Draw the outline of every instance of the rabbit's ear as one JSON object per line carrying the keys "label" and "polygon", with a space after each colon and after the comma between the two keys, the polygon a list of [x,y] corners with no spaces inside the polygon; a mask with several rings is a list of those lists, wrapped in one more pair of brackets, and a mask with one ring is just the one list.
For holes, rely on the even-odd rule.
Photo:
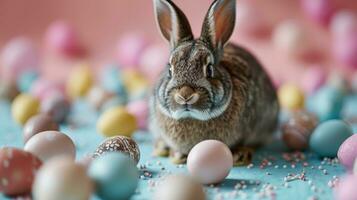
{"label": "rabbit's ear", "polygon": [[162,35],[170,42],[171,48],[175,48],[180,42],[193,39],[193,35],[188,21],[186,17],[182,11],[170,0],[154,0],[155,14],[156,14],[157,22],[161,31]]}
{"label": "rabbit's ear", "polygon": [[226,44],[233,32],[235,23],[236,7],[236,0],[215,0],[210,7],[205,17],[202,29],[201,35],[201,39],[209,43],[214,48],[222,48]]}

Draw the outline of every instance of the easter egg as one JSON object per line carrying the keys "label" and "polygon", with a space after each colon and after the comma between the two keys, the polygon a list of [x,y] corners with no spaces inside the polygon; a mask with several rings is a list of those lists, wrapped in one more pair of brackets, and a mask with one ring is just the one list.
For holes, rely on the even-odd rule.
{"label": "easter egg", "polygon": [[136,142],[132,139],[128,137],[124,136],[116,136],[109,138],[102,142],[96,150],[93,156],[95,158],[102,155],[103,154],[109,152],[120,152],[126,154],[137,163],[139,162],[140,158],[140,151],[138,146]]}
{"label": "easter egg", "polygon": [[10,196],[17,195],[22,195],[31,193],[32,184],[35,178],[35,174],[40,167],[42,163],[38,158],[30,153],[23,151],[19,149],[9,147],[0,148],[0,192]]}
{"label": "easter egg", "polygon": [[343,119],[345,119],[347,121],[355,122],[357,119],[357,97],[356,95],[352,95],[345,98],[344,105],[341,114]]}
{"label": "easter egg", "polygon": [[99,118],[97,124],[97,130],[105,136],[108,137],[116,136],[117,135],[121,135],[130,137],[134,132],[137,128],[137,123],[135,118],[132,114],[128,113],[126,109],[122,107],[115,107],[105,111]]}
{"label": "easter egg", "polygon": [[65,94],[65,88],[64,84],[60,82],[56,82],[44,79],[37,79],[32,85],[29,93],[36,97],[42,101],[48,97],[54,94],[58,94],[63,95]]}
{"label": "easter egg", "polygon": [[273,32],[272,40],[275,47],[282,52],[286,53],[292,56],[299,57],[304,57],[311,53],[312,47],[310,40],[309,42],[309,37],[305,31],[304,27],[302,25],[297,22],[292,20],[288,20],[283,22],[277,26]]}
{"label": "easter egg", "polygon": [[76,66],[71,72],[67,81],[67,94],[72,98],[76,98],[85,96],[92,86],[93,80],[93,75],[88,65],[84,64],[83,64]]}
{"label": "easter egg", "polygon": [[337,156],[337,153],[340,146],[345,140],[353,134],[350,126],[341,120],[329,120],[318,125],[311,136],[310,141],[310,148],[322,157],[333,157]]}
{"label": "easter egg", "polygon": [[17,83],[18,87],[21,92],[29,92],[34,82],[38,79],[39,75],[39,74],[36,70],[33,70],[24,72],[22,74],[21,73],[17,81]]}
{"label": "easter egg", "polygon": [[206,196],[203,187],[191,177],[184,175],[170,175],[162,178],[159,183],[154,195],[154,199],[159,200],[168,200],[166,199],[175,200],[205,200]]}
{"label": "easter egg", "polygon": [[320,66],[312,66],[308,68],[307,68],[302,77],[301,82],[302,87],[306,93],[311,94],[315,93],[319,88],[321,88],[326,81],[327,79],[327,73],[325,69]]}
{"label": "easter egg", "polygon": [[148,41],[143,35],[139,33],[131,32],[132,33],[127,33],[121,36],[117,43],[116,50],[116,54],[118,61],[121,65],[122,68],[133,68],[138,66],[140,58],[143,52],[148,45]]}
{"label": "easter egg", "polygon": [[148,102],[145,100],[136,100],[138,101],[133,101],[128,103],[127,108],[128,112],[135,116],[137,120],[138,126],[141,129],[147,129],[147,124],[148,112]]}
{"label": "easter egg", "polygon": [[303,11],[307,14],[306,15],[316,22],[321,25],[328,25],[334,13],[335,8],[334,7],[332,0],[312,0],[314,1],[308,0],[301,0],[302,4]]}
{"label": "easter egg", "polygon": [[126,155],[120,153],[114,152],[109,152],[102,155],[93,160],[90,166],[88,171],[89,175],[94,181],[96,185],[96,193],[100,198],[109,200],[124,199],[128,199],[135,191],[137,187],[138,183],[138,178],[139,174],[138,170],[134,161]]}
{"label": "easter egg", "polygon": [[144,74],[146,78],[152,82],[156,81],[160,74],[164,69],[166,66],[167,62],[169,58],[169,50],[166,45],[161,45],[155,44],[157,45],[152,45],[145,49],[139,61],[140,71]]}
{"label": "easter egg", "polygon": [[355,56],[357,53],[357,31],[356,31],[354,36],[352,37],[347,37],[339,39],[333,42],[333,48],[332,48],[335,59],[339,62],[343,64],[347,67],[351,69],[356,69],[357,67],[357,57]]}
{"label": "easter egg", "polygon": [[101,77],[101,85],[103,89],[110,92],[115,94],[125,101],[126,103],[127,99],[127,91],[124,83],[122,77],[123,76],[121,70],[114,66],[108,66],[102,70]]}
{"label": "easter egg", "polygon": [[278,94],[280,105],[284,108],[288,110],[293,110],[302,109],[304,106],[304,94],[302,90],[298,87],[292,84],[285,84],[281,86],[278,91]]}
{"label": "easter egg", "polygon": [[187,160],[187,167],[190,174],[199,182],[203,184],[211,184],[218,183],[224,180],[229,173],[233,165],[233,157],[231,152],[229,148],[223,143],[219,141],[215,140],[205,140],[195,145],[189,153]]}
{"label": "easter egg", "polygon": [[347,175],[344,177],[342,177],[334,191],[334,199],[337,200],[356,200],[357,194],[356,186],[357,184],[357,176],[355,175]]}
{"label": "easter egg", "polygon": [[128,70],[123,72],[123,80],[126,87],[130,96],[131,101],[132,100],[136,100],[141,98],[146,95],[146,94],[148,91],[149,82],[148,81],[140,72],[132,70]]}
{"label": "easter egg", "polygon": [[62,156],[66,156],[74,160],[76,155],[76,149],[74,144],[70,137],[63,133],[56,131],[44,131],[39,133],[38,133],[30,138],[25,145],[24,150],[30,152],[40,158],[44,162],[45,162],[55,157]]}
{"label": "easter egg", "polygon": [[110,109],[113,108],[121,106],[124,106],[126,104],[127,98],[128,97],[121,98],[123,97],[118,96],[114,96],[114,97],[107,99],[103,104],[100,109],[101,112],[105,112],[105,111]]}
{"label": "easter egg", "polygon": [[304,150],[308,148],[310,136],[317,125],[318,124],[318,120],[316,116],[311,113],[301,110],[302,111],[297,111],[293,113],[291,118],[285,123],[283,124],[282,129],[282,138],[285,143],[290,149],[295,150]]}
{"label": "easter egg", "polygon": [[345,168],[351,171],[353,170],[353,168],[355,161],[357,157],[357,134],[354,134],[345,140],[340,147],[337,154],[340,162]]}
{"label": "easter egg", "polygon": [[30,138],[38,133],[45,131],[52,130],[58,131],[59,129],[59,125],[49,116],[45,114],[39,114],[32,117],[28,120],[24,126],[23,131],[24,142],[26,143]]}
{"label": "easter egg", "polygon": [[339,119],[343,105],[344,99],[344,95],[342,91],[337,89],[334,87],[325,86],[321,88],[310,98],[309,105],[309,110],[317,115],[320,120],[320,121],[324,121],[332,119]]}
{"label": "easter egg", "polygon": [[46,32],[45,39],[46,46],[50,49],[51,49],[59,53],[71,56],[75,56],[79,54],[82,49],[78,36],[74,29],[69,24],[64,21],[55,21],[49,26]]}
{"label": "easter egg", "polygon": [[39,200],[63,200],[67,199],[78,200],[88,200],[94,187],[93,188],[93,183],[88,176],[84,167],[78,164],[74,163],[73,158],[63,157],[59,157],[51,160],[45,164],[39,171],[36,177],[33,188],[33,195],[34,199]]}
{"label": "easter egg", "polygon": [[357,157],[354,163],[353,174],[356,175],[357,175]]}
{"label": "easter egg", "polygon": [[16,83],[12,82],[13,81],[0,80],[0,99],[6,99],[12,101],[19,93],[19,91],[17,87]]}
{"label": "easter egg", "polygon": [[37,53],[37,51],[34,46],[32,42],[29,38],[23,37],[17,37],[12,39],[7,43],[5,45],[1,54],[0,62],[1,70],[1,78],[7,80],[16,81],[21,73],[28,70],[34,69],[39,66],[39,59]]}
{"label": "easter egg", "polygon": [[350,11],[344,10],[338,12],[333,16],[332,21],[330,27],[330,32],[332,33],[333,39],[336,39],[348,37],[353,37],[357,32],[357,17],[356,13]]}
{"label": "easter egg", "polygon": [[87,96],[87,99],[90,104],[94,109],[99,110],[101,107],[105,102],[106,101],[114,96],[115,96],[114,93],[109,92],[105,90],[99,86],[95,86],[91,88]]}
{"label": "easter egg", "polygon": [[13,118],[18,124],[23,125],[25,124],[27,120],[38,113],[40,109],[40,103],[38,99],[28,94],[19,94],[14,100],[12,104],[12,108],[11,109]]}
{"label": "easter egg", "polygon": [[50,116],[54,119],[55,122],[59,123],[64,122],[70,111],[70,104],[66,98],[63,95],[59,94],[52,94],[52,95],[43,100],[41,106],[41,112],[46,114]]}

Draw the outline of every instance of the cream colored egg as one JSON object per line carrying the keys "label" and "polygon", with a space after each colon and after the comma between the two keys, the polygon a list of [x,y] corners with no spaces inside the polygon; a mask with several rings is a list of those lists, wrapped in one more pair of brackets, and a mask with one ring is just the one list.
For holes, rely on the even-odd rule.
{"label": "cream colored egg", "polygon": [[131,97],[139,96],[141,94],[146,92],[148,88],[149,84],[149,82],[142,74],[137,71],[132,70],[128,70],[123,72],[123,79],[125,86],[127,89]]}
{"label": "cream colored egg", "polygon": [[24,125],[27,121],[27,120],[38,113],[40,108],[40,103],[38,99],[28,94],[19,94],[14,100],[12,104],[12,115],[14,120],[21,125]]}
{"label": "cream colored egg", "polygon": [[93,82],[93,75],[91,71],[89,66],[85,64],[81,64],[81,65],[75,67],[70,74],[70,75],[67,82],[67,91],[68,95],[72,98],[76,98],[85,96],[91,87]]}
{"label": "cream colored egg", "polygon": [[93,190],[93,184],[91,180],[87,175],[85,167],[81,165],[74,163],[73,158],[63,157],[58,157],[53,159],[44,165],[39,171],[36,177],[33,187],[33,193],[34,199],[39,200],[88,200],[90,197]]}
{"label": "cream colored egg", "polygon": [[37,156],[44,162],[45,162],[55,157],[62,156],[66,156],[72,158],[74,161],[76,154],[76,150],[75,145],[69,136],[65,134],[58,131],[43,131],[31,137],[25,145],[24,150],[33,154]]}
{"label": "cream colored egg", "polygon": [[301,109],[304,107],[305,101],[304,94],[302,90],[297,86],[292,84],[285,84],[281,86],[278,91],[278,95],[280,104],[283,108],[290,110],[296,110]]}
{"label": "cream colored egg", "polygon": [[97,124],[97,130],[105,136],[107,137],[111,137],[117,135],[121,135],[129,137],[137,130],[137,124],[136,119],[132,114],[128,113],[126,109],[122,107],[114,107],[105,111],[99,118]]}

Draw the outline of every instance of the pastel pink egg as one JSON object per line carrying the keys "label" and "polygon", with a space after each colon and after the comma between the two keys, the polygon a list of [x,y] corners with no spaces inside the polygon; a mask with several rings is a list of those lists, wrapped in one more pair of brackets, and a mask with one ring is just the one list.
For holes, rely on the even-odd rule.
{"label": "pastel pink egg", "polygon": [[127,106],[127,108],[128,112],[135,116],[138,123],[139,128],[142,129],[147,129],[148,108],[148,104],[146,100],[137,100],[139,101],[134,101],[129,103]]}
{"label": "pastel pink egg", "polygon": [[145,49],[139,61],[140,70],[151,82],[155,81],[166,66],[168,62],[169,56],[169,50],[167,46],[165,45],[152,45]]}
{"label": "pastel pink egg", "polygon": [[347,175],[341,179],[334,192],[335,200],[356,200],[357,198],[357,192],[356,188],[357,182],[357,176],[355,175]]}
{"label": "pastel pink egg", "polygon": [[327,73],[325,69],[324,69],[320,66],[311,66],[305,71],[302,77],[301,84],[303,89],[309,94],[311,94],[318,90],[326,81],[327,77]]}
{"label": "pastel pink egg", "polygon": [[301,0],[302,8],[306,15],[307,15],[313,20],[318,23],[322,25],[328,25],[334,13],[335,9],[332,0]]}
{"label": "pastel pink egg", "polygon": [[148,45],[149,44],[148,40],[141,34],[139,33],[135,33],[131,32],[133,33],[127,33],[121,36],[117,44],[116,49],[116,55],[118,60],[121,65],[122,68],[131,68],[136,67],[139,63],[140,58],[143,52]]}
{"label": "pastel pink egg", "polygon": [[46,46],[60,53],[66,54],[67,55],[74,56],[79,54],[82,48],[77,34],[73,28],[73,27],[64,21],[56,21],[51,24],[48,28],[45,37]]}
{"label": "pastel pink egg", "polygon": [[350,171],[353,169],[354,163],[357,158],[357,134],[354,134],[345,140],[340,147],[338,151],[338,158],[340,162],[346,169]]}
{"label": "pastel pink egg", "polygon": [[48,97],[48,96],[59,95],[63,96],[65,93],[65,88],[63,84],[58,82],[55,82],[44,79],[40,79],[36,81],[35,81],[30,90],[30,93],[41,100],[41,101]]}
{"label": "pastel pink egg", "polygon": [[337,13],[333,16],[330,27],[330,30],[334,39],[356,36],[357,32],[357,14],[351,11],[344,10]]}
{"label": "pastel pink egg", "polygon": [[229,148],[223,143],[219,141],[215,140],[206,140],[199,143],[193,147],[188,156],[187,161],[187,167],[190,174],[199,182],[203,184],[211,184],[218,183],[224,180],[228,175],[233,165],[233,157],[231,152]]}
{"label": "pastel pink egg", "polygon": [[37,68],[39,65],[39,58],[36,50],[31,40],[25,37],[18,37],[12,39],[7,43],[5,45],[1,53],[1,59],[0,57],[1,63],[0,62],[1,70],[1,78],[14,81],[19,77],[22,72]]}
{"label": "pastel pink egg", "polygon": [[355,37],[348,37],[337,39],[333,42],[333,54],[336,60],[340,62],[350,69],[356,69],[357,67],[357,31]]}

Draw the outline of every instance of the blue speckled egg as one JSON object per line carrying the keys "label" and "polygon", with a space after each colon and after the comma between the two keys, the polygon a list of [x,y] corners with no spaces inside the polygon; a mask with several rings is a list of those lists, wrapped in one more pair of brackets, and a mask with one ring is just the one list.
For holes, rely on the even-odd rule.
{"label": "blue speckled egg", "polygon": [[95,181],[96,187],[96,193],[100,198],[108,200],[128,199],[135,191],[137,187],[139,174],[135,162],[126,155],[119,152],[109,152],[102,155],[93,160],[89,168],[89,176]]}
{"label": "blue speckled egg", "polygon": [[123,80],[121,76],[122,73],[121,72],[116,66],[109,66],[104,69],[103,70],[101,76],[101,84],[102,88],[110,92],[112,92],[124,98],[124,96],[127,100],[128,96],[128,93]]}
{"label": "blue speckled egg", "polygon": [[332,119],[338,119],[340,118],[340,114],[343,106],[344,100],[344,95],[343,91],[336,89],[338,88],[324,86],[324,87],[317,91],[315,95],[314,95],[309,99],[308,106],[309,111],[310,111],[314,113],[319,117],[320,121],[326,121]]}
{"label": "blue speckled egg", "polygon": [[333,157],[337,156],[337,153],[340,146],[345,140],[353,134],[352,129],[348,124],[341,120],[330,120],[320,124],[314,131],[310,139],[310,148],[318,154],[323,157]]}
{"label": "blue speckled egg", "polygon": [[17,82],[18,87],[21,92],[28,92],[35,81],[39,78],[39,74],[38,71],[34,70],[30,70],[22,73],[21,74],[18,79]]}

